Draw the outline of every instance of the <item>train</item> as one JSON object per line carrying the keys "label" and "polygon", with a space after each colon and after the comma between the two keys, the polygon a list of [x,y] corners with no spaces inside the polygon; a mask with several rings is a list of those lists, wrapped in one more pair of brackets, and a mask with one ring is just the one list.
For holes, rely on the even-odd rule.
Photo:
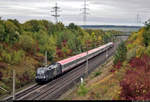
{"label": "train", "polygon": [[35,81],[38,83],[42,83],[47,82],[58,76],[59,76],[72,69],[76,67],[75,66],[79,65],[84,62],[85,62],[87,57],[89,58],[87,59],[90,59],[96,56],[101,53],[105,52],[105,51],[110,49],[114,47],[114,43],[112,42],[110,42],[106,44],[94,49],[88,51],[88,55],[87,56],[87,51],[77,55],[71,57],[60,61],[54,63],[45,67],[41,67],[36,70],[36,74]]}

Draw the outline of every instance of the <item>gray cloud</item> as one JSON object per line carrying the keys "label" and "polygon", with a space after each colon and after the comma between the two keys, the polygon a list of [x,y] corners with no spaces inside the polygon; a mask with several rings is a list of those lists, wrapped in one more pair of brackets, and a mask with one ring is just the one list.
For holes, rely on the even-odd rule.
{"label": "gray cloud", "polygon": [[[150,5],[150,0],[87,0],[88,4],[90,15],[88,15],[88,19],[87,24],[112,24],[131,25],[136,25],[136,17],[137,13],[139,13],[142,21],[143,22],[149,18],[150,16],[150,8],[149,3]],[[21,22],[24,22],[31,19],[46,19],[52,21],[53,23],[55,19],[51,16],[52,12],[51,13],[51,9],[55,4],[55,0],[0,0],[0,16],[4,19],[12,18],[13,19],[17,19]],[[61,7],[62,11],[60,12],[61,16],[59,20],[66,24],[73,22],[77,24],[83,24],[82,20],[81,9],[83,5],[83,0],[57,0],[59,6]]]}

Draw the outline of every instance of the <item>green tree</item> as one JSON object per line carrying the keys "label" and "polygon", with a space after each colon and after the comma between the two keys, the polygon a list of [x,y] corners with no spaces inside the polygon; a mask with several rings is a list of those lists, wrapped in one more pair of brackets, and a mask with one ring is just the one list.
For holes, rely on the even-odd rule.
{"label": "green tree", "polygon": [[40,29],[40,25],[38,21],[36,20],[31,20],[29,21],[28,21],[23,24],[24,28],[25,31],[34,32],[38,32]]}
{"label": "green tree", "polygon": [[143,35],[144,41],[145,46],[147,47],[150,43],[150,27],[148,28],[146,29],[148,30],[145,30]]}
{"label": "green tree", "polygon": [[73,30],[78,30],[78,26],[73,23],[70,23],[68,27],[66,28]]}
{"label": "green tree", "polygon": [[30,33],[26,32],[20,36],[20,41],[19,42],[21,46],[25,51],[29,52],[33,52],[33,54],[36,50],[36,43],[34,39],[30,36]]}
{"label": "green tree", "polygon": [[5,41],[6,36],[5,33],[5,28],[3,24],[0,24],[0,40],[1,42]]}
{"label": "green tree", "polygon": [[17,29],[17,33],[18,31],[20,35],[23,31],[22,25],[20,24],[18,20],[14,19],[15,20],[9,19],[7,20],[11,22],[19,29]]}
{"label": "green tree", "polygon": [[122,41],[119,45],[119,46],[115,55],[114,64],[117,64],[119,60],[121,62],[122,62],[126,59],[127,53],[127,49],[125,45],[125,42]]}
{"label": "green tree", "polygon": [[91,35],[92,41],[92,48],[95,48],[96,46],[97,37],[96,36],[94,32],[93,31]]}
{"label": "green tree", "polygon": [[6,39],[4,41],[8,43],[12,44],[19,40],[19,35],[18,28],[10,21],[6,21],[5,24],[5,35],[4,39]]}

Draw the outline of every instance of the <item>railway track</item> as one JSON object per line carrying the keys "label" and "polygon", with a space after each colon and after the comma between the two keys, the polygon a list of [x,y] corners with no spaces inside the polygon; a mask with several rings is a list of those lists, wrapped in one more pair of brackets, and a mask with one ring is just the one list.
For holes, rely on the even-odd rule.
{"label": "railway track", "polygon": [[[81,75],[82,77],[85,71],[86,62],[82,63],[84,64],[78,65],[78,66],[67,73],[61,76],[56,78],[50,82],[44,85],[38,85],[36,84],[27,89],[23,90],[23,91],[16,94],[16,100],[54,100],[58,98],[65,92],[70,88],[74,86],[78,82],[80,81]],[[92,72],[93,70],[101,64],[106,61],[106,52],[104,52],[89,60],[89,68],[88,73]],[[110,49],[107,53],[109,53],[109,56],[111,56],[115,50],[116,49],[116,45],[114,49]],[[12,100],[12,97],[8,97],[9,98],[5,99],[5,100],[9,101]]]}
{"label": "railway track", "polygon": [[[16,93],[15,98],[17,99],[22,96],[26,94],[31,92],[31,91],[36,89],[40,87],[41,87],[41,85],[35,84],[21,91]],[[13,99],[12,96],[10,96],[4,99],[6,101],[11,101]]]}

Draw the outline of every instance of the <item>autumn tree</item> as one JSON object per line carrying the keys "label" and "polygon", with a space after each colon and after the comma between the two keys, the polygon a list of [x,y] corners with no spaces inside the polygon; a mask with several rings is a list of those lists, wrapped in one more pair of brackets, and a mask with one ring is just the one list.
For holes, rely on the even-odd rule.
{"label": "autumn tree", "polygon": [[115,55],[114,64],[117,64],[118,62],[122,62],[126,59],[127,49],[125,44],[126,43],[122,41],[119,45],[119,46]]}
{"label": "autumn tree", "polygon": [[6,21],[4,22],[5,28],[5,33],[4,37],[3,37],[5,42],[12,44],[19,40],[19,35],[18,28],[10,21]]}
{"label": "autumn tree", "polygon": [[144,43],[146,47],[150,44],[150,22],[148,22],[144,25],[146,25],[145,29],[146,29],[144,32],[143,36],[144,40]]}

